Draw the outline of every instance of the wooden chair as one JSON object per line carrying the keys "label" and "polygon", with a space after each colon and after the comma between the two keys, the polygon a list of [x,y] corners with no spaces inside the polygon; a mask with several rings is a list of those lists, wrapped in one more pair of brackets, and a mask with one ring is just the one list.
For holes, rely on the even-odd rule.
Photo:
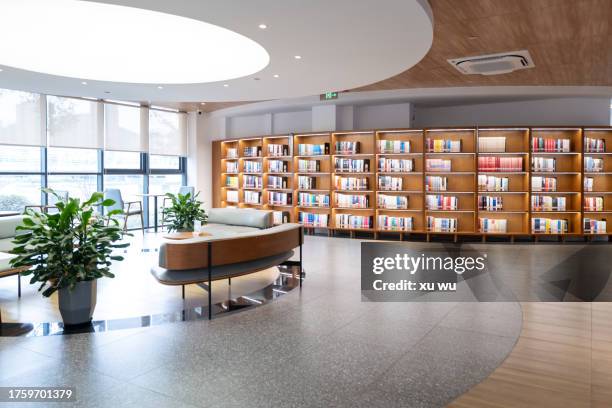
{"label": "wooden chair", "polygon": [[48,213],[50,209],[57,209],[57,206],[54,204],[58,201],[61,201],[65,202],[68,201],[69,195],[69,191],[56,191],[56,194],[61,198],[58,200],[55,196],[47,194],[47,200],[52,204],[42,205],[29,205],[25,206],[24,211],[29,208],[33,208],[37,209],[41,212]]}
{"label": "wooden chair", "polygon": [[114,205],[107,207],[107,211],[110,211],[118,209],[123,210],[124,214],[119,217],[123,217],[123,230],[127,232],[127,224],[129,216],[140,216],[141,222],[141,227],[144,235],[144,222],[142,202],[140,201],[133,201],[125,202],[123,201],[121,191],[118,189],[106,189],[104,192],[105,199],[111,199],[115,201]]}

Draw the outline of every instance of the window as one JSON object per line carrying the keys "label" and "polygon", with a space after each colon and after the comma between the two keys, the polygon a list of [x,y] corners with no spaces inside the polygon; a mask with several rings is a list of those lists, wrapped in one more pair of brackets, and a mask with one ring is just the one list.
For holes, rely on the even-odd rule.
{"label": "window", "polygon": [[51,173],[99,173],[98,156],[98,151],[93,149],[56,148],[48,148],[48,171]]}
{"label": "window", "polygon": [[141,107],[124,106],[115,104],[105,104],[105,149],[121,151],[146,152],[147,142],[147,137],[141,134]]}
{"label": "window", "polygon": [[104,154],[104,165],[105,169],[119,169],[136,170],[140,170],[142,166],[141,157],[141,153],[132,152],[128,152],[106,151]]}
{"label": "window", "polygon": [[149,150],[151,154],[171,155],[180,156],[186,156],[186,148],[187,138],[186,134],[185,115],[174,112],[170,112],[151,109],[149,112]]}
{"label": "window", "polygon": [[163,169],[176,170],[180,170],[181,162],[181,158],[177,156],[170,156],[154,155],[150,155],[150,167],[152,170]]}
{"label": "window", "polygon": [[5,211],[23,211],[26,205],[40,204],[41,200],[41,175],[0,175],[0,210]]}
{"label": "window", "polygon": [[[48,186],[59,193],[64,192],[68,192],[69,197],[77,198],[84,200],[89,198],[94,192],[98,191],[97,175],[63,175],[60,174],[56,175],[48,175]],[[54,200],[49,197],[50,202]]]}
{"label": "window", "polygon": [[49,145],[59,147],[98,148],[102,148],[103,132],[103,127],[101,122],[103,114],[100,104],[96,101],[82,100],[78,99],[49,96],[47,98],[47,123],[49,138]]}
{"label": "window", "polygon": [[45,141],[45,137],[43,129],[42,104],[40,95],[17,91],[0,89],[0,144],[39,146],[43,146]]}
{"label": "window", "polygon": [[41,169],[41,147],[33,147],[0,145],[0,173],[40,173]]}

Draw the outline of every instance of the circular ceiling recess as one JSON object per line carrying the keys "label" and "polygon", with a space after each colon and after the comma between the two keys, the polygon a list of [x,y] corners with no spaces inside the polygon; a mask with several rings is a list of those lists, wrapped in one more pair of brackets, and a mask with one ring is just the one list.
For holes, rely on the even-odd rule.
{"label": "circular ceiling recess", "polygon": [[426,0],[256,0],[198,0],[180,1],[158,0],[0,0],[0,87],[49,94],[145,102],[248,101],[298,97],[357,88],[394,76],[416,65],[430,49],[433,39],[433,21],[430,7]]}
{"label": "circular ceiling recess", "polygon": [[[46,74],[90,80],[127,83],[166,84],[206,83],[243,77],[258,72],[268,65],[270,58],[266,50],[256,42],[238,33],[209,23],[175,15],[139,8],[77,0],[2,0],[0,6],[0,65]],[[191,38],[197,38],[197,49],[192,45]]]}

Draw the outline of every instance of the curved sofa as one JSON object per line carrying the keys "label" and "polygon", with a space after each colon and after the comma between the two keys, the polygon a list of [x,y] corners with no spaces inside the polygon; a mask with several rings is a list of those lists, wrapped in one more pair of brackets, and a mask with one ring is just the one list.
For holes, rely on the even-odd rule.
{"label": "curved sofa", "polygon": [[[208,293],[209,319],[211,318],[211,281],[228,279],[260,271],[274,266],[283,265],[300,266],[300,285],[303,277],[302,267],[301,246],[303,242],[303,227],[298,224],[284,224],[273,227],[271,211],[228,208],[210,209],[208,223],[201,231],[211,235],[179,240],[166,240],[161,244],[159,252],[159,264],[150,271],[161,284],[182,286],[184,295],[184,286],[190,284],[204,284]],[[296,248],[299,248],[299,261],[290,261]]]}

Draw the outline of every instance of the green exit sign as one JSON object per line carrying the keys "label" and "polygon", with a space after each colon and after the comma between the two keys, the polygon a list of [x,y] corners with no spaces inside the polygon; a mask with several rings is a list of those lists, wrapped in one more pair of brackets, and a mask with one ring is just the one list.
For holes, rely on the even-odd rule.
{"label": "green exit sign", "polygon": [[325,93],[320,95],[320,100],[329,100],[338,99],[338,92],[327,92]]}

